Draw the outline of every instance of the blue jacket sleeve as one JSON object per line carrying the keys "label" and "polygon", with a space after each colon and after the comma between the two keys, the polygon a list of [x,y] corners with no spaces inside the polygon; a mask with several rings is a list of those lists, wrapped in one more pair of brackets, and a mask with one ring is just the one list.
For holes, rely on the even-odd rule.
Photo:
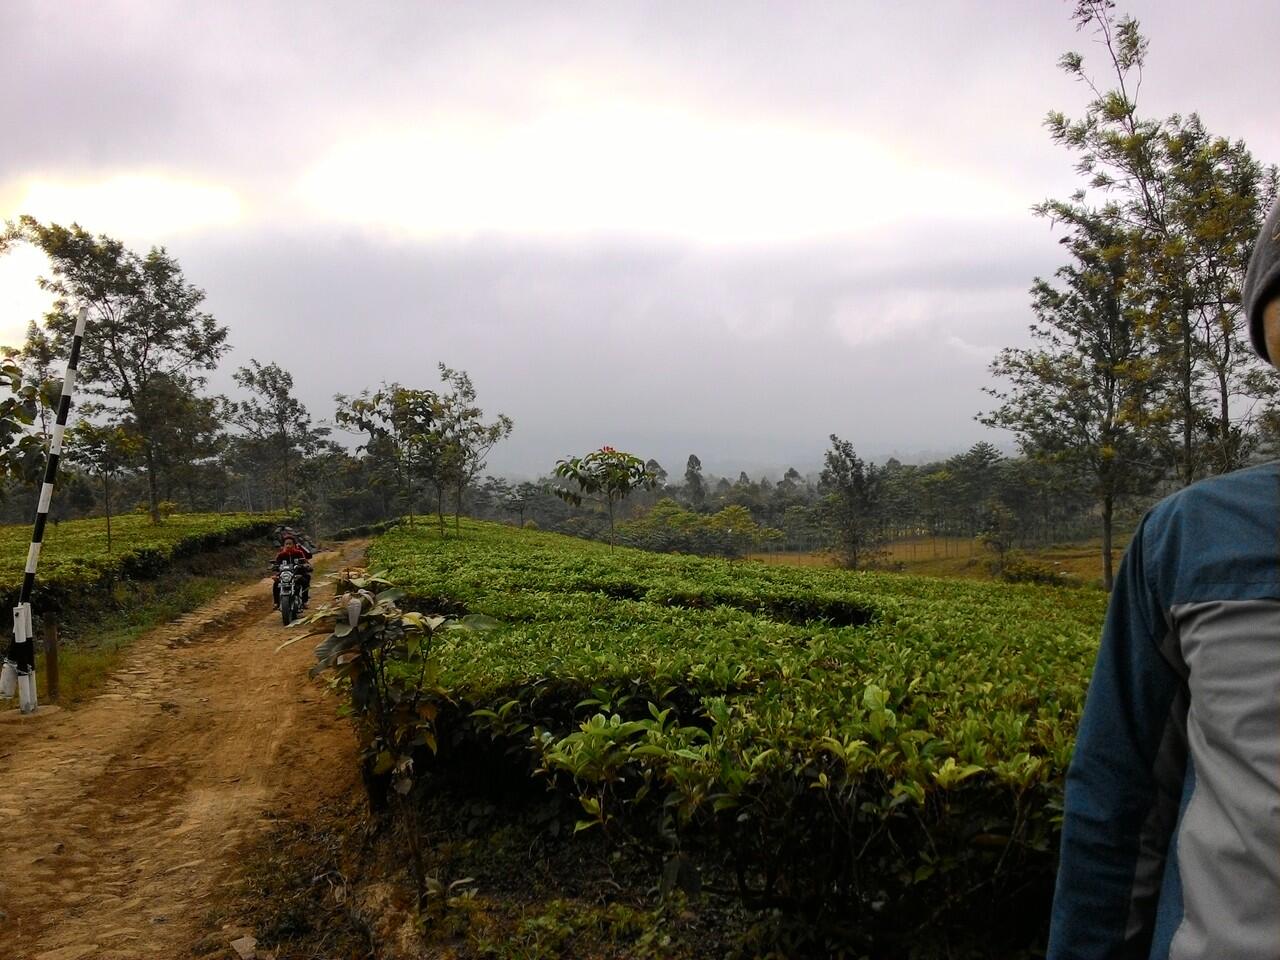
{"label": "blue jacket sleeve", "polygon": [[1149,957],[1157,902],[1169,840],[1175,825],[1186,760],[1184,675],[1177,666],[1181,659],[1163,607],[1147,577],[1146,532],[1150,515],[1138,528],[1118,572],[1066,782],[1060,864],[1052,911],[1048,960],[1112,960]]}

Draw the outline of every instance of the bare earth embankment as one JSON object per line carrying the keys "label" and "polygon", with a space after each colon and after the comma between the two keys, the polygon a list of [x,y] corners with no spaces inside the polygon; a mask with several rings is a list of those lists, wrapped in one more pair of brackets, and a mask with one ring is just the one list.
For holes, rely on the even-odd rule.
{"label": "bare earth embankment", "polygon": [[[354,767],[351,729],[335,717],[335,705],[307,676],[313,644],[304,641],[276,653],[277,645],[298,631],[283,628],[271,607],[268,581],[234,588],[195,612],[138,640],[102,693],[80,709],[24,720],[8,717],[0,725],[0,957],[15,960],[112,960],[181,956],[202,932],[200,924],[217,892],[233,876],[241,854],[275,816],[291,816],[349,788]],[[319,557],[317,578],[361,554],[363,543]]]}

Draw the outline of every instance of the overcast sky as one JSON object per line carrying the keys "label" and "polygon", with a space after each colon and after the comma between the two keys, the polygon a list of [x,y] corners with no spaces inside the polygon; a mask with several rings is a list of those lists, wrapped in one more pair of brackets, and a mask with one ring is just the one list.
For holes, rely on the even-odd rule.
{"label": "overcast sky", "polygon": [[[658,459],[675,475],[693,451],[715,472],[817,465],[833,431],[873,457],[953,452],[995,434],[975,422],[995,350],[1025,340],[1029,283],[1059,264],[1055,233],[1028,208],[1076,186],[1070,156],[1050,143],[1041,123],[1050,108],[1078,115],[1087,95],[1054,65],[1071,48],[1101,67],[1090,36],[1074,32],[1068,2],[662,3],[171,3],[0,1],[0,219],[26,213],[116,236],[138,249],[165,244],[229,330],[234,350],[210,387],[231,393],[230,370],[252,358],[285,366],[317,418],[332,416],[332,395],[390,381],[433,387],[439,360],[471,372],[485,409],[514,417],[516,434],[490,458],[493,472],[527,476],[548,470],[559,457],[608,444]],[[1274,0],[1123,3],[1152,39],[1141,104],[1151,114],[1199,112],[1212,132],[1244,139],[1263,162],[1280,160],[1275,98],[1280,19]],[[39,257],[21,249],[0,259],[0,342],[13,342],[42,308]]]}

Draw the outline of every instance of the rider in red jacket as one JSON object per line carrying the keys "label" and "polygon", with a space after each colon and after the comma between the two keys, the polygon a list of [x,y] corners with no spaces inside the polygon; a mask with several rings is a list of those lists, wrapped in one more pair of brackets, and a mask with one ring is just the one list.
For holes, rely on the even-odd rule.
{"label": "rider in red jacket", "polygon": [[304,548],[297,544],[292,536],[286,536],[282,546],[275,558],[274,563],[278,564],[287,559],[300,559],[304,561],[310,560],[311,554]]}
{"label": "rider in red jacket", "polygon": [[[280,563],[287,560],[292,560],[298,563],[302,592],[302,600],[304,604],[308,598],[310,578],[310,565],[311,553],[296,542],[295,537],[287,533],[283,539],[283,543],[272,564],[273,568],[278,570]],[[279,608],[279,589],[278,575],[273,580],[273,608]]]}

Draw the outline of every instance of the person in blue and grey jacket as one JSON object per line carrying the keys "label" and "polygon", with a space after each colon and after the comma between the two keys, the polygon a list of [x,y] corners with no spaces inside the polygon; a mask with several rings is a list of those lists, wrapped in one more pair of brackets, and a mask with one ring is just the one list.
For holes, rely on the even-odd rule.
{"label": "person in blue and grey jacket", "polygon": [[[1278,960],[1280,956],[1280,461],[1197,482],[1160,503],[1146,515],[1133,537],[1117,577],[1067,779],[1060,866],[1053,906],[1048,960]],[[1277,204],[1262,228],[1247,271],[1243,300],[1253,345],[1261,357],[1280,367],[1280,208]]]}

